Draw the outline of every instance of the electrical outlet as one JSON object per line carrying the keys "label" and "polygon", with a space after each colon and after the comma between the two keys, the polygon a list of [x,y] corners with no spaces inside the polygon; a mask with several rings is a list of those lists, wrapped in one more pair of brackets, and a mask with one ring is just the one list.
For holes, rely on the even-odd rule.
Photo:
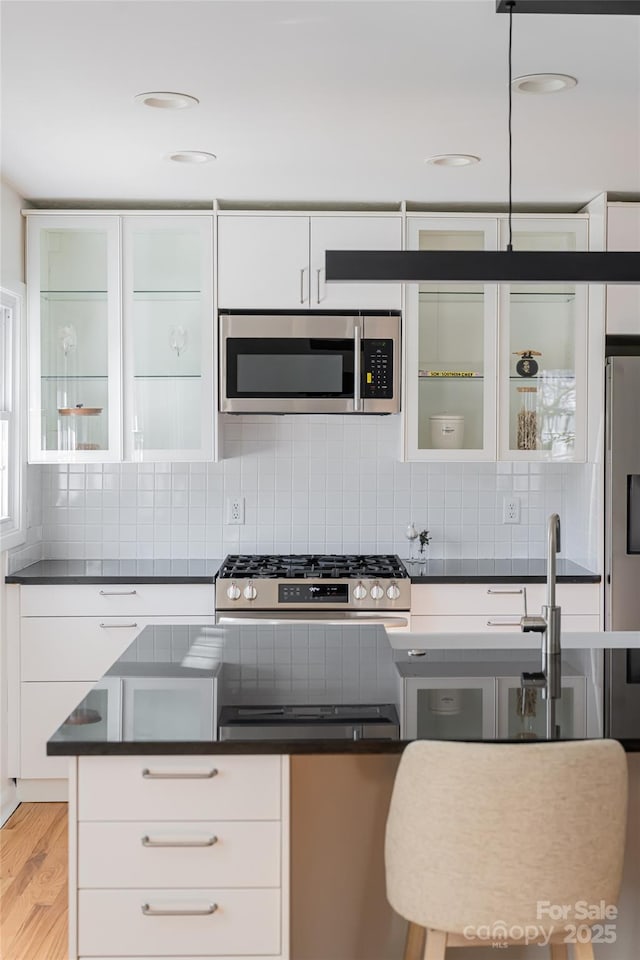
{"label": "electrical outlet", "polygon": [[516,497],[505,497],[503,500],[503,523],[514,524],[520,523],[520,500]]}
{"label": "electrical outlet", "polygon": [[226,524],[239,525],[244,524],[245,520],[245,498],[240,496],[227,498],[226,505]]}

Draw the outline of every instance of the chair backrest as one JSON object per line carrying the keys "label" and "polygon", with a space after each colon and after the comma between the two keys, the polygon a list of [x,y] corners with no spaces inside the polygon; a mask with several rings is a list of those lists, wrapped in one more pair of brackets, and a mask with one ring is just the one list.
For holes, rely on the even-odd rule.
{"label": "chair backrest", "polygon": [[387,823],[385,851],[388,901],[398,914],[419,925],[462,934],[501,921],[509,927],[537,925],[541,930],[561,929],[557,907],[566,907],[565,922],[596,923],[598,918],[580,919],[582,905],[616,904],[622,873],[627,801],[627,763],[623,748],[614,740],[508,744],[469,743],[420,740],[410,744],[404,751],[396,776]]}

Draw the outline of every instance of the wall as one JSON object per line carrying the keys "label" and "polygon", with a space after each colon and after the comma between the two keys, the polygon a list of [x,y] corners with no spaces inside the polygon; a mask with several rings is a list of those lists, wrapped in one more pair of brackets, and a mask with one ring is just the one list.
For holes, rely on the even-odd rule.
{"label": "wall", "polygon": [[[403,532],[412,519],[418,529],[428,528],[433,536],[428,555],[433,558],[521,558],[545,556],[546,516],[554,510],[565,516],[567,491],[576,492],[575,474],[587,469],[579,465],[516,464],[406,464],[398,461],[398,418],[298,417],[243,417],[231,417],[225,424],[225,460],[210,464],[116,464],[31,467],[42,472],[44,556],[62,558],[191,558],[220,557],[233,552],[394,552],[406,557],[409,548]],[[239,494],[246,498],[246,523],[240,526],[225,525],[225,499]],[[521,524],[502,525],[503,496],[515,495],[521,500]],[[563,555],[573,557],[571,530],[565,530]],[[585,523],[576,508],[576,527]]]}
{"label": "wall", "polygon": [[[0,184],[0,285],[16,293],[20,293],[24,279],[24,225],[20,211],[24,201],[9,184],[2,180]],[[7,744],[6,740],[7,722],[7,646],[10,641],[6,589],[4,582],[4,575],[8,559],[6,553],[0,553],[0,825],[16,806],[15,787],[6,774]],[[39,514],[41,507],[40,485],[35,477],[31,490],[31,504]]]}

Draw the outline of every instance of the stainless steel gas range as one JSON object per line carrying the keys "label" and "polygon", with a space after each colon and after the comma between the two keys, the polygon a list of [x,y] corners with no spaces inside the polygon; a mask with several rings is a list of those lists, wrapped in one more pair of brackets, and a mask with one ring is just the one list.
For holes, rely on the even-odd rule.
{"label": "stainless steel gas range", "polygon": [[407,628],[409,623],[410,595],[410,579],[398,557],[393,555],[229,555],[224,562],[216,579],[216,615],[218,623],[277,622],[344,623],[351,620],[359,624],[370,622],[390,628]]}

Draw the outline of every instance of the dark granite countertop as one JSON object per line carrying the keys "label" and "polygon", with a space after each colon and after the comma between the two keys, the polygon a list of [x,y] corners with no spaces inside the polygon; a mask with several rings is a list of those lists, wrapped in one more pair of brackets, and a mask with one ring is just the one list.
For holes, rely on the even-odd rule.
{"label": "dark granite countertop", "polygon": [[[498,583],[543,583],[546,579],[546,559],[461,559],[439,560],[428,560],[422,565],[416,561],[402,560],[414,584],[443,583],[471,583],[475,582]],[[597,583],[601,581],[601,576],[570,560],[558,559],[557,564],[557,581],[561,583]]]}
{"label": "dark granite countertop", "polygon": [[[216,713],[222,706],[343,705],[360,704],[393,705],[399,707],[401,676],[464,672],[468,660],[490,660],[500,674],[499,662],[508,659],[508,672],[515,677],[537,652],[537,648],[527,651],[433,651],[419,668],[408,660],[406,651],[393,651],[385,630],[379,626],[333,626],[317,624],[255,625],[236,626],[147,626],[47,742],[48,755],[291,754],[399,753],[409,741],[374,739],[287,739],[285,732],[279,740],[238,739],[219,741],[216,735]],[[627,750],[640,750],[640,739],[621,741]],[[446,657],[455,661],[445,670]]]}
{"label": "dark granite countertop", "polygon": [[42,560],[6,576],[5,582],[29,585],[74,585],[112,583],[174,583],[178,584],[199,583],[212,584],[222,563],[221,559],[185,560],[159,560]]}

